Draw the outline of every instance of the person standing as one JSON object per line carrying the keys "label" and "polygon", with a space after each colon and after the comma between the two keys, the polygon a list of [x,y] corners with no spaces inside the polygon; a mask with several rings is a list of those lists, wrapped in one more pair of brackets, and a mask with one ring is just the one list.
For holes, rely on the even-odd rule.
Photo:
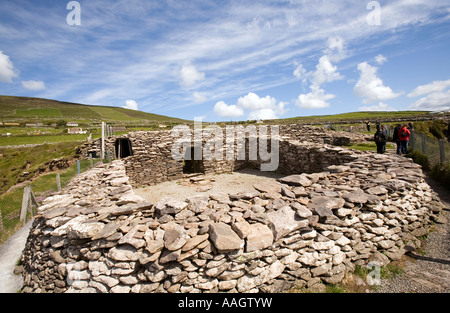
{"label": "person standing", "polygon": [[402,154],[407,154],[407,148],[409,139],[411,135],[411,132],[408,130],[406,125],[403,125],[401,129],[399,130],[398,135],[400,141],[401,151]]}
{"label": "person standing", "polygon": [[374,136],[374,140],[377,146],[377,153],[382,154],[386,151],[385,150],[387,138],[386,134],[382,128],[378,125],[377,126],[377,130]]}
{"label": "person standing", "polygon": [[402,127],[402,125],[401,124],[397,124],[393,131],[393,141],[396,143],[397,147],[396,153],[399,154],[401,154],[401,149],[399,136],[399,132]]}

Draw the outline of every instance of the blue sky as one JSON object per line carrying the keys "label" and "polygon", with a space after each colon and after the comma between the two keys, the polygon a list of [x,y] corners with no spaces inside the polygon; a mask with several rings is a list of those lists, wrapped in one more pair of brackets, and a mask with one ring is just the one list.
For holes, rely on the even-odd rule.
{"label": "blue sky", "polygon": [[[187,119],[202,117],[207,121],[261,119],[330,114],[368,110],[450,110],[450,4],[449,0],[339,1],[304,0],[254,1],[208,1],[204,0],[174,1],[129,0],[125,1],[78,0],[80,12],[68,1],[2,0],[0,4],[0,94],[37,97],[88,104],[116,106]],[[79,17],[80,25],[72,25],[75,17]]]}

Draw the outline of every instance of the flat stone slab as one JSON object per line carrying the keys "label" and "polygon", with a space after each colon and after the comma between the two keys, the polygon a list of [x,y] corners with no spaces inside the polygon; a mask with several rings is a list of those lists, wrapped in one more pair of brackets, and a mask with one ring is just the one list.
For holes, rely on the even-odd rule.
{"label": "flat stone slab", "polygon": [[221,222],[217,223],[209,225],[209,232],[210,238],[217,250],[224,252],[236,250],[240,249],[244,247],[244,241],[232,230],[231,226]]}
{"label": "flat stone slab", "polygon": [[309,223],[307,219],[303,219],[299,217],[296,213],[297,212],[293,210],[288,206],[286,206],[281,209],[277,211],[271,212],[266,214],[269,220],[269,226],[273,232],[275,241],[285,236],[291,232],[300,228],[307,227]]}

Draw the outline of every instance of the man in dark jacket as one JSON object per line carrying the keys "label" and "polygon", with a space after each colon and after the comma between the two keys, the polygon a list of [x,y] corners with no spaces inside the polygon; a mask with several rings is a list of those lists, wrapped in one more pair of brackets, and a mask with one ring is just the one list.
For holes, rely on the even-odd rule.
{"label": "man in dark jacket", "polygon": [[377,125],[377,130],[374,136],[374,140],[377,146],[377,153],[382,154],[385,152],[386,143],[387,139],[386,133],[384,130],[380,129],[380,127],[381,126]]}
{"label": "man in dark jacket", "polygon": [[396,154],[401,154],[401,149],[400,140],[398,135],[400,130],[402,126],[403,125],[399,124],[394,128],[393,135],[393,141],[396,142],[397,148]]}

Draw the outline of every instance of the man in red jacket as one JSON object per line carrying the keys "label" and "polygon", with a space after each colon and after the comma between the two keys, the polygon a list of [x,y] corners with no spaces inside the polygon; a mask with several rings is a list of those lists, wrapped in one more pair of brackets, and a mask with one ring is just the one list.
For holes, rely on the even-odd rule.
{"label": "man in red jacket", "polygon": [[409,139],[411,135],[410,131],[408,130],[406,125],[403,125],[401,129],[400,129],[398,133],[398,137],[400,141],[400,146],[402,155],[403,154],[407,154],[407,148]]}

